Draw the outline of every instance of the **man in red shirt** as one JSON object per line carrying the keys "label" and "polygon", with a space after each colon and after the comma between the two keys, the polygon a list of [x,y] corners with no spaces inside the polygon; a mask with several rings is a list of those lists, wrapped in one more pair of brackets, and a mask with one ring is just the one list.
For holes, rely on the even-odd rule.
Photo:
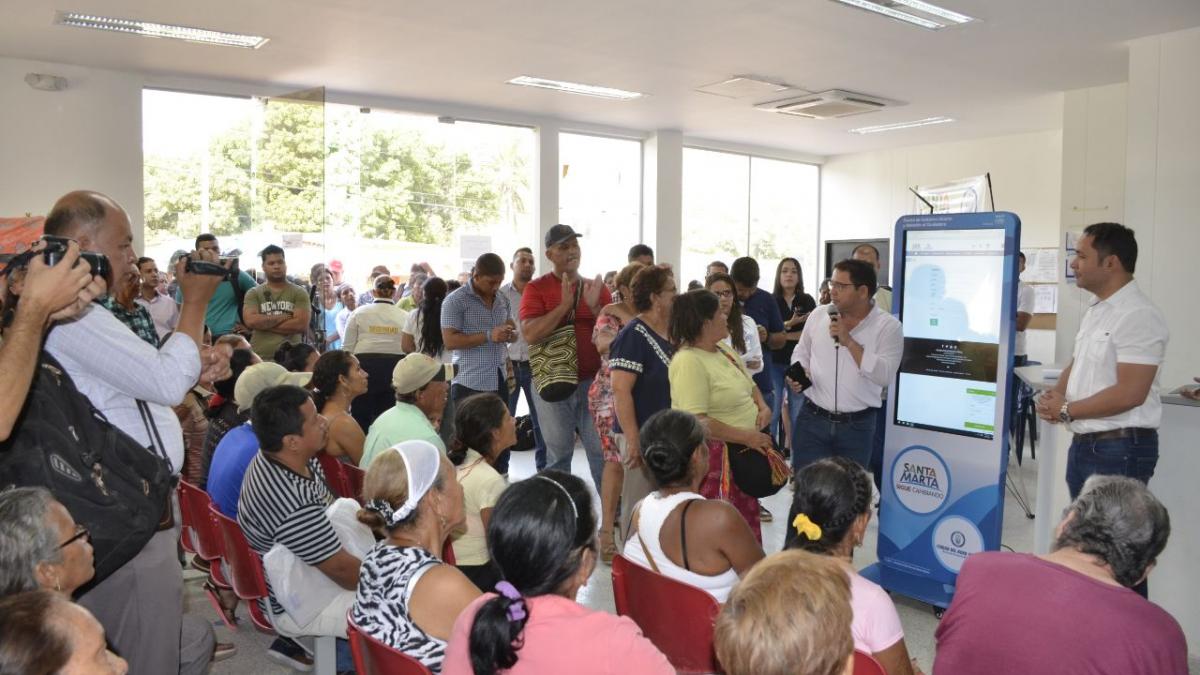
{"label": "man in red shirt", "polygon": [[599,487],[603,467],[602,446],[588,409],[587,392],[600,364],[600,357],[591,339],[597,316],[602,308],[613,300],[600,275],[590,280],[579,275],[581,252],[578,240],[580,235],[567,225],[556,224],[545,235],[545,254],[553,266],[553,271],[530,282],[522,294],[520,310],[521,331],[529,345],[535,345],[545,340],[559,327],[565,325],[573,308],[578,364],[578,385],[572,395],[562,401],[548,402],[535,393],[534,402],[547,451],[547,468],[570,473],[576,431],[583,442],[594,484]]}

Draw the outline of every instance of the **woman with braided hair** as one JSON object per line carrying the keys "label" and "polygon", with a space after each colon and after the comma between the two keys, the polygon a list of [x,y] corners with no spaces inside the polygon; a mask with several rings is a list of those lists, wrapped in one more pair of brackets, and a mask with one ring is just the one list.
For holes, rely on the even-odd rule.
{"label": "woman with braided hair", "polygon": [[870,519],[873,490],[872,478],[862,465],[845,457],[832,457],[809,464],[796,474],[793,504],[790,510],[785,548],[805,550],[832,557],[840,562],[850,580],[852,619],[851,629],[856,649],[870,654],[883,665],[888,675],[920,675],[920,671],[910,660],[904,640],[903,630],[894,605],[886,592],[878,585],[862,577],[852,566],[853,550],[862,543]]}
{"label": "woman with braided hair", "polygon": [[440,561],[440,554],[450,534],[464,523],[463,492],[452,465],[431,442],[411,439],[391,447],[372,461],[365,475],[363,490],[364,506],[357,518],[382,538],[362,561],[355,603],[349,618],[366,634],[420,661],[434,673],[441,673],[446,644],[456,617],[480,592],[458,568]]}
{"label": "woman with braided hair", "polygon": [[490,553],[504,580],[495,585],[496,593],[488,593],[473,601],[456,620],[442,670],[448,674],[467,675],[570,673],[574,675],[597,675],[620,672],[642,675],[667,675],[676,673],[663,654],[648,641],[631,619],[585,608],[573,600],[580,588],[586,584],[597,562],[597,524],[589,489],[581,479],[564,472],[549,470],[509,486],[499,498],[486,531]]}

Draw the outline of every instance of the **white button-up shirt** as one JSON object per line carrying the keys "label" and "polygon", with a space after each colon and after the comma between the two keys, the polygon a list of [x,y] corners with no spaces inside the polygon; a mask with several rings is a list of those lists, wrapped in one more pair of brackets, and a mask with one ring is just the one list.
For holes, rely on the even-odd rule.
{"label": "white button-up shirt", "polygon": [[[1035,307],[1035,293],[1034,288],[1020,281],[1018,284],[1017,303],[1016,313],[1026,313],[1033,315]],[[1021,356],[1027,355],[1027,342],[1026,331],[1015,331],[1014,342],[1014,355]]]}
{"label": "white button-up shirt", "polygon": [[519,315],[519,310],[521,302],[522,292],[517,290],[511,282],[502,286],[498,291],[508,299],[511,320],[516,324],[517,340],[508,344],[508,357],[515,362],[529,361],[529,347],[521,332],[521,321]]}
{"label": "white button-up shirt", "polygon": [[343,348],[355,354],[402,354],[401,335],[409,313],[385,299],[376,299],[373,303],[358,307],[350,316],[346,326],[346,332],[343,338]]}
{"label": "white button-up shirt", "polygon": [[151,447],[151,440],[136,404],[137,400],[146,401],[174,473],[179,473],[183,461],[184,447],[180,422],[170,406],[178,405],[199,379],[201,368],[199,352],[194,341],[186,335],[176,332],[158,350],[140,338],[102,306],[94,304],[77,319],[54,325],[47,338],[46,348],[62,365],[79,391],[115,426],[145,446]]}
{"label": "white button-up shirt", "polygon": [[179,317],[179,307],[172,297],[159,293],[151,300],[147,300],[141,293],[135,298],[136,303],[141,305],[147,309],[154,323],[159,340],[169,333],[175,330]]}
{"label": "white button-up shirt", "polygon": [[[1164,316],[1140,290],[1135,282],[1131,281],[1108,298],[1094,303],[1085,313],[1075,340],[1072,365],[1066,392],[1068,402],[1087,398],[1117,383],[1117,367],[1118,363],[1161,366],[1169,338],[1169,332]],[[1092,433],[1130,427],[1158,428],[1161,420],[1160,371],[1156,374],[1147,398],[1141,405],[1111,417],[1074,421],[1069,429],[1075,433]]]}
{"label": "white button-up shirt", "polygon": [[850,333],[855,342],[863,346],[861,365],[856,363],[849,349],[837,345],[829,333],[830,320],[828,312],[830,304],[818,307],[810,314],[798,343],[793,352],[792,363],[800,362],[814,384],[803,393],[816,405],[831,412],[854,412],[882,406],[882,392],[892,381],[899,367],[903,351],[903,333],[900,321],[879,307],[873,306],[870,312]]}

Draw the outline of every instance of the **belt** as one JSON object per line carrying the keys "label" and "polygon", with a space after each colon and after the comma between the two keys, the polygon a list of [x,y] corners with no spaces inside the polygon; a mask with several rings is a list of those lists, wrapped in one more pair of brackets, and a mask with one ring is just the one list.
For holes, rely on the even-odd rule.
{"label": "belt", "polygon": [[1157,429],[1152,428],[1134,427],[1128,427],[1105,431],[1074,434],[1074,440],[1085,442],[1130,438],[1135,440],[1140,436],[1146,436],[1157,435]]}
{"label": "belt", "polygon": [[842,423],[851,422],[876,415],[877,408],[873,408],[869,407],[862,410],[850,412],[831,412],[817,405],[810,400],[806,398],[804,404],[814,414],[835,423]]}

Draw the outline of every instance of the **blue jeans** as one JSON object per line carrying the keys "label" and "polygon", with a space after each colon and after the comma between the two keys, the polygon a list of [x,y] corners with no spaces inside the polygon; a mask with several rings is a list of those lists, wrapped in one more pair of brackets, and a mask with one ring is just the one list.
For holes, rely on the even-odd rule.
{"label": "blue jeans", "polygon": [[876,421],[874,411],[852,421],[842,422],[833,422],[816,414],[809,406],[805,405],[801,409],[792,430],[792,447],[793,471],[797,471],[807,465],[821,459],[834,456],[848,457],[867,468],[872,454]]}
{"label": "blue jeans", "polygon": [[1129,476],[1147,484],[1152,476],[1159,457],[1157,429],[1134,430],[1129,437],[1098,440],[1079,440],[1078,435],[1071,443],[1068,455],[1066,475],[1072,501],[1078,496],[1087,478],[1093,475],[1118,475]]}
{"label": "blue jeans", "polygon": [[870,461],[868,466],[877,489],[882,491],[883,458],[885,437],[885,430],[887,426],[887,400],[883,399],[881,406],[877,410],[873,435],[873,446]]}
{"label": "blue jeans", "polygon": [[804,401],[804,395],[794,393],[787,387],[784,376],[790,364],[776,364],[768,354],[768,361],[767,366],[772,386],[773,399],[770,403],[772,414],[769,433],[773,439],[782,439],[782,433],[780,428],[783,404],[786,394],[788,419],[793,425]]}
{"label": "blue jeans", "polygon": [[548,462],[546,468],[571,473],[571,464],[577,432],[584,447],[595,487],[599,491],[604,463],[600,439],[588,407],[588,391],[592,382],[592,377],[579,382],[574,393],[568,399],[558,402],[546,402],[535,392],[533,398],[546,444]]}
{"label": "blue jeans", "polygon": [[516,408],[521,392],[524,392],[529,409],[535,437],[535,461],[537,470],[541,471],[546,466],[546,446],[540,429],[537,410],[534,401],[534,393],[532,387],[532,375],[529,361],[513,361],[516,388],[509,395],[508,401],[510,414],[515,414]]}

